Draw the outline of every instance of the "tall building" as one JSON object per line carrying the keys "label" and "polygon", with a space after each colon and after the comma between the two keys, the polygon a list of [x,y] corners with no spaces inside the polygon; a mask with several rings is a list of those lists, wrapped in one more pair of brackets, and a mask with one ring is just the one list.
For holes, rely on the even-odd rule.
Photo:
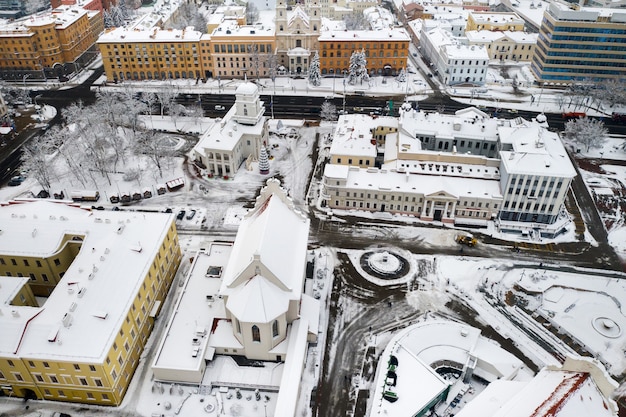
{"label": "tall building", "polygon": [[104,28],[103,17],[99,11],[86,10],[77,6],[62,6],[50,12],[16,20],[0,26],[0,75],[5,79],[21,80],[26,78],[37,79],[42,79],[62,76],[80,69],[84,65],[96,56],[95,42]]}
{"label": "tall building", "polygon": [[17,18],[44,10],[50,7],[50,0],[0,0],[0,18]]}
{"label": "tall building", "polygon": [[550,3],[544,15],[531,68],[539,82],[570,82],[588,80],[595,81],[622,78],[626,76],[626,49],[624,45],[626,37],[626,10],[580,7],[571,3],[555,1]]}
{"label": "tall building", "polygon": [[35,201],[8,204],[0,207],[2,230],[0,237],[0,356],[0,389],[6,395],[28,398],[118,406],[123,400],[161,305],[165,299],[181,259],[174,214],[103,211],[91,211],[53,201]]}

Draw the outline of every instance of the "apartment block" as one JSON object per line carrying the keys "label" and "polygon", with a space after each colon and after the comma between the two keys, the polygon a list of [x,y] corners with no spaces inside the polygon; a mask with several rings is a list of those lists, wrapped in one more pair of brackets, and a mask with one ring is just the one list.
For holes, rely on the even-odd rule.
{"label": "apartment block", "polygon": [[5,79],[21,80],[26,78],[39,79],[58,77],[76,71],[96,56],[96,49],[94,45],[99,35],[104,30],[103,15],[98,11],[88,10],[75,6],[62,6],[47,13],[35,15],[10,22],[0,25],[0,75]]}
{"label": "apartment block", "polygon": [[320,67],[322,75],[331,74],[347,74],[352,53],[364,51],[367,58],[367,68],[370,75],[397,75],[401,69],[406,68],[409,51],[410,37],[404,29],[386,29],[377,31],[327,31],[322,33],[319,38],[320,58]]}

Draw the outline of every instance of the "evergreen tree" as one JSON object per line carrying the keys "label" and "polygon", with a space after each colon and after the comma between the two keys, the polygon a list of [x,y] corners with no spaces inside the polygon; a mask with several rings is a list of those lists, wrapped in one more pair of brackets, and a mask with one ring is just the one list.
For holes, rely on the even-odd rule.
{"label": "evergreen tree", "polygon": [[327,101],[324,101],[321,106],[320,112],[320,116],[322,120],[329,121],[333,121],[337,120],[337,110],[335,105]]}
{"label": "evergreen tree", "polygon": [[367,61],[364,50],[360,51],[361,52],[355,51],[353,52],[350,59],[349,71],[348,80],[349,84],[354,85],[358,82],[369,81],[369,77],[367,73]]}
{"label": "evergreen tree", "polygon": [[319,53],[316,51],[312,61],[309,68],[308,79],[309,77],[309,83],[314,86],[317,87],[321,85],[320,61]]}
{"label": "evergreen tree", "polygon": [[259,170],[260,174],[265,175],[269,174],[270,168],[270,166],[267,152],[266,147],[262,144],[260,151],[258,166],[259,166]]}

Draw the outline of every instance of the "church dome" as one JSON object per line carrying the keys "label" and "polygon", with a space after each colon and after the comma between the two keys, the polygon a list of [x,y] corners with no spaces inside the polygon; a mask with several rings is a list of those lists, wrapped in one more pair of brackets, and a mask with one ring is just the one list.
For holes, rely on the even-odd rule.
{"label": "church dome", "polygon": [[238,95],[253,95],[257,94],[258,90],[258,87],[254,84],[250,82],[243,82],[237,89],[235,94]]}

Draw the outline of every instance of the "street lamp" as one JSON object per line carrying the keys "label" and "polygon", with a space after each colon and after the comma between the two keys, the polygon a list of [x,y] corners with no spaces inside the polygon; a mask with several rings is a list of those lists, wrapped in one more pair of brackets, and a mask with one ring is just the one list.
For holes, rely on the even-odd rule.
{"label": "street lamp", "polygon": [[23,86],[25,89],[26,85],[26,80],[29,76],[30,78],[30,74],[25,74],[23,77]]}

